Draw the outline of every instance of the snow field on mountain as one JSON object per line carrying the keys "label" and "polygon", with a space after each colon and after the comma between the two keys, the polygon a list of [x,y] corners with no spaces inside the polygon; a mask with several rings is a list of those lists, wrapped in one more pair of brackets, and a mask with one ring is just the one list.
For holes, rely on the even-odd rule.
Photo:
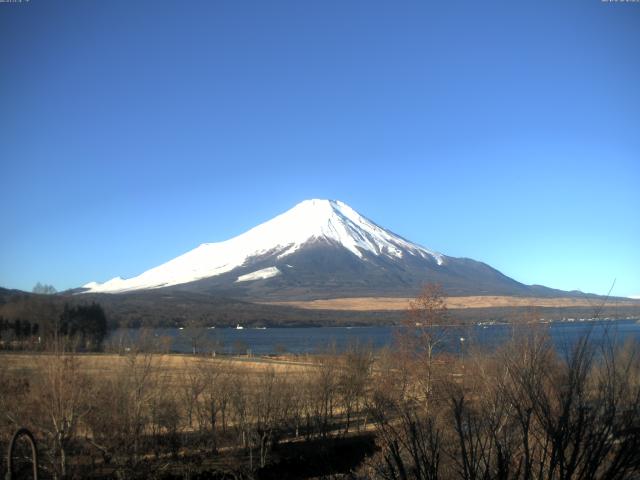
{"label": "snow field on mountain", "polygon": [[[286,212],[232,239],[217,243],[205,243],[186,253],[130,279],[115,278],[103,283],[92,282],[84,285],[88,292],[116,293],[137,290],[158,288],[186,283],[227,273],[248,263],[253,258],[273,256],[275,261],[287,256],[316,241],[327,241],[341,246],[361,259],[365,253],[393,258],[401,258],[406,255],[411,255],[434,259],[441,266],[444,257],[406,240],[375,224],[341,201],[315,199],[303,201]],[[274,266],[238,277],[237,282],[271,278],[281,272]]]}

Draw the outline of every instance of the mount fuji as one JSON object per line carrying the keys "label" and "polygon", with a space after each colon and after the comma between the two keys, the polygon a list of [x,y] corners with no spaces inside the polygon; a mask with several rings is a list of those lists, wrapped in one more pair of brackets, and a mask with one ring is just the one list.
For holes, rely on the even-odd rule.
{"label": "mount fuji", "polygon": [[293,300],[363,296],[412,296],[427,282],[438,282],[448,295],[479,295],[558,296],[568,293],[540,286],[528,286],[511,279],[488,265],[471,259],[450,257],[409,241],[378,225],[340,201],[314,199],[304,201],[282,214],[232,239],[217,243],[205,243],[186,253],[128,280],[117,277],[104,283],[89,282],[80,290],[86,293],[109,293],[114,294],[160,290],[226,295],[254,300]]}

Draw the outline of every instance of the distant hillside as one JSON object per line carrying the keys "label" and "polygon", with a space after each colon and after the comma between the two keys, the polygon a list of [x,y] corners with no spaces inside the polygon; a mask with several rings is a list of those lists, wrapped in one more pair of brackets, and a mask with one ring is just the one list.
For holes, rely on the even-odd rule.
{"label": "distant hillside", "polygon": [[[350,310],[310,309],[284,305],[266,305],[229,298],[185,292],[168,293],[162,290],[115,295],[101,294],[71,295],[67,294],[49,295],[39,295],[13,290],[0,289],[0,316],[9,319],[20,318],[39,323],[53,322],[60,314],[65,303],[84,304],[95,301],[103,306],[112,329],[118,326],[145,327],[166,326],[234,326],[239,323],[246,326],[312,326],[397,324],[406,318],[406,312],[402,310]],[[496,306],[480,308],[450,308],[452,319],[471,323],[490,320],[511,321],[522,319],[529,320],[533,318],[560,319],[564,317],[589,318],[594,315],[595,308],[582,306],[562,307]],[[640,302],[615,306],[608,306],[602,310],[600,316],[613,318],[640,317]]]}

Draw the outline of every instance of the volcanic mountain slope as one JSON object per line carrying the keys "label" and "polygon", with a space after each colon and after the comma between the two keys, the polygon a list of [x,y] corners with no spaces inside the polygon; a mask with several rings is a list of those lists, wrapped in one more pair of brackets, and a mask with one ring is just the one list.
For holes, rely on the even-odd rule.
{"label": "volcanic mountain slope", "polygon": [[160,289],[241,297],[257,300],[309,299],[360,296],[412,296],[425,282],[439,282],[448,295],[567,296],[567,292],[522,284],[504,275],[486,264],[471,259],[450,257],[415,244],[377,225],[342,202],[316,199],[304,201],[282,214],[232,239],[218,243],[206,243],[172,260],[130,279],[115,278],[104,283],[91,282],[82,287],[86,293],[120,293]]}

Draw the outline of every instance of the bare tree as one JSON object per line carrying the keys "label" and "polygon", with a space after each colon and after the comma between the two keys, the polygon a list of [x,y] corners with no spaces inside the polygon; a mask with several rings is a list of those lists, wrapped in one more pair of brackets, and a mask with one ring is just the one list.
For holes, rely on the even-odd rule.
{"label": "bare tree", "polygon": [[33,293],[49,295],[57,293],[57,291],[53,285],[43,284],[37,281],[36,285],[32,288]]}
{"label": "bare tree", "polygon": [[193,319],[186,321],[186,327],[180,332],[189,340],[193,356],[197,354],[202,340],[205,336],[207,330],[202,326],[203,318],[200,321]]}
{"label": "bare tree", "polygon": [[232,424],[238,435],[238,439],[242,448],[247,448],[249,444],[248,432],[250,419],[249,418],[249,396],[248,392],[249,388],[247,377],[236,370],[231,373],[229,388],[229,399],[231,408]]}
{"label": "bare tree", "polygon": [[388,398],[376,396],[370,405],[371,413],[376,426],[377,440],[380,450],[367,464],[369,468],[371,477],[387,480],[435,480],[440,478],[443,449],[443,432],[434,417],[425,413],[422,408],[417,408],[413,402],[407,401],[394,402]]}
{"label": "bare tree", "polygon": [[314,365],[307,375],[305,384],[307,399],[307,429],[308,433],[314,432],[325,438],[329,432],[334,418],[334,411],[336,403],[338,399],[338,368],[335,354],[328,354],[316,357]]}
{"label": "bare tree", "polygon": [[435,354],[448,338],[447,325],[450,321],[446,305],[444,292],[438,284],[426,284],[421,292],[410,304],[407,316],[398,335],[397,340],[400,356],[407,364],[403,368],[418,373],[418,382],[425,407],[428,409],[430,399],[433,393],[434,369]]}
{"label": "bare tree", "polygon": [[34,398],[38,409],[42,414],[38,427],[46,436],[50,443],[50,453],[57,463],[57,472],[63,478],[67,476],[68,468],[67,457],[69,448],[76,434],[80,422],[91,410],[91,398],[92,382],[80,369],[78,359],[73,352],[56,351],[53,355],[37,358],[38,382],[38,390]]}
{"label": "bare tree", "polygon": [[371,348],[361,346],[357,344],[353,344],[340,356],[341,362],[338,374],[338,389],[341,405],[345,418],[344,434],[348,433],[350,428],[353,416],[365,408],[367,389],[369,384],[373,359],[373,353]]}
{"label": "bare tree", "polygon": [[[236,379],[236,373],[223,368],[218,362],[207,360],[199,363],[197,373],[202,390],[197,403],[199,422],[200,427],[206,427],[208,443],[213,452],[217,451],[218,439],[218,420],[220,416],[223,432],[226,432],[228,407],[233,391],[235,395],[233,399],[238,402],[240,418],[245,419],[245,407],[244,386],[239,385],[240,378]],[[232,383],[235,388],[231,389]]]}
{"label": "bare tree", "polygon": [[185,411],[185,417],[187,426],[190,430],[194,425],[194,416],[202,396],[205,389],[205,379],[202,370],[202,365],[199,365],[194,369],[190,359],[183,359],[184,371],[183,381],[180,385],[179,390],[182,405]]}
{"label": "bare tree", "polygon": [[255,386],[251,397],[250,412],[252,424],[251,428],[254,438],[258,441],[260,467],[264,467],[271,447],[277,437],[278,432],[284,427],[286,418],[287,408],[286,400],[283,394],[286,390],[284,386],[285,382],[281,375],[277,375],[273,368],[269,368],[265,373],[261,374]]}
{"label": "bare tree", "polygon": [[451,396],[450,410],[457,441],[447,452],[454,463],[458,478],[541,479],[573,479],[626,478],[640,471],[640,366],[637,348],[622,352],[611,348],[598,352],[585,336],[565,359],[556,357],[548,340],[532,335],[507,347],[492,371],[482,380],[489,386],[481,390],[477,383],[465,392],[460,389]]}

